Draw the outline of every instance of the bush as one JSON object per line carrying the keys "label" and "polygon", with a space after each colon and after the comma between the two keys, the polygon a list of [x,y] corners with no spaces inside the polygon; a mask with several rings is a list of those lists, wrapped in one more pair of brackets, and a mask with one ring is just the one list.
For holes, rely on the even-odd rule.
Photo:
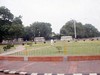
{"label": "bush", "polygon": [[32,46],[32,42],[29,42],[26,44]]}
{"label": "bush", "polygon": [[44,45],[46,43],[44,40]]}
{"label": "bush", "polygon": [[3,46],[4,51],[7,51],[7,49],[11,49],[10,48],[15,46],[13,44],[10,44],[6,45],[4,48]]}
{"label": "bush", "polygon": [[69,39],[68,42],[70,42]]}
{"label": "bush", "polygon": [[97,40],[99,40],[98,37]]}
{"label": "bush", "polygon": [[3,46],[4,51],[7,51],[7,46],[5,46],[4,48]]}
{"label": "bush", "polygon": [[7,47],[9,50],[12,46],[13,47],[15,46],[12,44],[8,44]]}
{"label": "bush", "polygon": [[61,46],[56,46],[56,49],[59,51],[57,52],[61,52],[62,48]]}
{"label": "bush", "polygon": [[94,39],[91,39],[91,41],[94,41]]}
{"label": "bush", "polygon": [[85,40],[86,39],[82,40],[85,41]]}
{"label": "bush", "polygon": [[24,43],[21,44],[24,45]]}
{"label": "bush", "polygon": [[37,44],[37,42],[34,43]]}

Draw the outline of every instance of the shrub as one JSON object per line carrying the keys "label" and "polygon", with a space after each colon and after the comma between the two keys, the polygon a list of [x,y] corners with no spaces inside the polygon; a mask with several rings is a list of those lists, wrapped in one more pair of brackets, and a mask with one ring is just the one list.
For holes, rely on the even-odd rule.
{"label": "shrub", "polygon": [[7,44],[7,45],[3,47],[4,51],[7,51],[7,49],[11,49],[10,48],[15,46],[12,44]]}
{"label": "shrub", "polygon": [[86,39],[82,40],[85,41],[85,40]]}
{"label": "shrub", "polygon": [[3,46],[4,51],[7,51],[7,46],[5,46],[4,48]]}
{"label": "shrub", "polygon": [[68,42],[70,42],[69,39]]}
{"label": "shrub", "polygon": [[24,43],[21,44],[24,45]]}
{"label": "shrub", "polygon": [[37,44],[37,42],[34,43]]}
{"label": "shrub", "polygon": [[12,44],[8,44],[7,47],[9,50],[12,46],[13,47],[15,46]]}
{"label": "shrub", "polygon": [[62,48],[61,46],[56,46],[56,49],[59,51],[57,52],[61,52]]}
{"label": "shrub", "polygon": [[91,39],[91,41],[94,41],[94,39]]}
{"label": "shrub", "polygon": [[44,45],[46,43],[44,40]]}
{"label": "shrub", "polygon": [[32,42],[29,42],[26,44],[32,46]]}

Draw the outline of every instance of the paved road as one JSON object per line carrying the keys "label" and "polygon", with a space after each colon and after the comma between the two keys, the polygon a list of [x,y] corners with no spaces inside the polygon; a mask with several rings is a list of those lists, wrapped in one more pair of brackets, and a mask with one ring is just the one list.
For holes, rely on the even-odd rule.
{"label": "paved road", "polygon": [[100,73],[100,60],[96,61],[74,61],[60,62],[36,62],[22,61],[0,61],[0,69],[5,69],[19,71],[23,71],[31,73],[35,72],[36,73],[69,73],[67,74],[72,73]]}

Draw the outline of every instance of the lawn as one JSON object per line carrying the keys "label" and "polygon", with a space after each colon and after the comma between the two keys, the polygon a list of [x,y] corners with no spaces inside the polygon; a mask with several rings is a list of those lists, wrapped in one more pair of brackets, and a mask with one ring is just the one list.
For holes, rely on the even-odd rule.
{"label": "lawn", "polygon": [[45,43],[47,44],[41,43],[34,44],[33,42],[32,46],[29,46],[25,45],[26,49],[23,51],[12,54],[10,55],[25,56],[56,56],[61,55],[59,56],[68,55],[72,55],[70,56],[75,55],[100,55],[100,41],[81,41],[75,42],[73,41],[69,42],[65,42],[58,41],[52,46],[51,47],[50,42]]}
{"label": "lawn", "polygon": [[3,47],[6,45],[0,45],[0,53],[3,53],[4,52]]}
{"label": "lawn", "polygon": [[0,45],[0,54],[3,53],[8,52],[15,49],[16,46],[17,48],[17,45],[13,45],[15,46],[10,48],[12,49],[8,49],[7,51],[4,51],[3,47],[7,46],[5,45]]}

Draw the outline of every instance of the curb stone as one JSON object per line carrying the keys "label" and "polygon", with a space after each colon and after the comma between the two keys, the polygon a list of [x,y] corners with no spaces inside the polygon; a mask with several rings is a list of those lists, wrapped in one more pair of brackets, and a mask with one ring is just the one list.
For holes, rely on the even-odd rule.
{"label": "curb stone", "polygon": [[87,74],[81,73],[77,73],[69,74],[61,73],[63,74],[59,73],[55,74],[51,73],[34,73],[22,72],[12,71],[5,69],[7,70],[0,69],[0,73],[8,74],[12,74],[17,75],[15,74],[20,75],[100,75],[100,73],[85,73]]}

